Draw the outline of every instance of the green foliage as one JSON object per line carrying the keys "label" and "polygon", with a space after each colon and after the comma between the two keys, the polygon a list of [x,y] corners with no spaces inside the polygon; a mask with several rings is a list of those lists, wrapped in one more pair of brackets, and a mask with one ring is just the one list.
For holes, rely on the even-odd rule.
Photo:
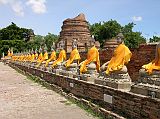
{"label": "green foliage", "polygon": [[44,47],[44,44],[46,44],[49,52],[50,50],[51,52],[51,47],[54,41],[55,43],[59,38],[59,36],[49,33],[45,36],[37,35],[35,36],[33,41],[29,41],[27,44],[27,49],[33,49],[31,48],[36,49],[36,48],[38,49],[41,47],[39,46]]}
{"label": "green foliage", "polygon": [[59,38],[59,36],[49,33],[47,33],[49,34],[44,37],[45,41],[46,46],[47,44],[48,51],[51,51],[51,47],[53,43],[53,42],[57,42]]}
{"label": "green foliage", "polygon": [[95,39],[99,41],[101,45],[102,46],[103,46],[104,40],[108,39],[112,39],[111,38],[116,36],[121,30],[121,25],[115,20],[111,20],[106,22],[101,23],[100,21],[100,23],[96,23],[92,25],[90,25],[90,28],[91,34],[95,36]]}
{"label": "green foliage", "polygon": [[52,44],[57,41],[59,37],[56,35],[49,33],[47,34],[49,35],[44,36],[44,37],[40,35],[36,35],[33,40],[34,41],[29,41],[27,42],[23,40],[0,40],[0,56],[1,58],[3,51],[5,54],[6,55],[7,55],[8,49],[12,47],[13,47],[14,54],[15,53],[27,51],[30,49],[30,51],[33,47],[34,51],[37,47],[37,51],[41,45],[43,47],[45,43],[47,46],[49,52],[51,49]]}
{"label": "green foliage", "polygon": [[29,36],[32,32],[33,35],[33,30],[29,29],[23,28],[18,27],[15,23],[12,22],[11,25],[7,26],[7,27],[0,30],[0,40],[23,40],[25,37],[27,41],[28,39],[29,41]]}
{"label": "green foliage", "polygon": [[159,42],[160,41],[160,37],[156,36],[153,36],[153,38],[151,38],[150,37],[149,42]]}
{"label": "green foliage", "polygon": [[140,45],[138,44],[145,43],[146,43],[146,39],[142,36],[140,32],[133,32],[133,28],[135,24],[134,23],[130,23],[128,24],[123,27],[122,28],[122,32],[125,38],[125,44],[130,48],[136,48]]}
{"label": "green foliage", "polygon": [[132,32],[125,34],[125,41],[124,41],[126,45],[130,48],[138,48],[139,44],[143,43],[147,43],[146,42],[145,38],[142,37],[140,32]]}
{"label": "green foliage", "polygon": [[95,39],[99,41],[101,45],[102,48],[105,41],[106,40],[108,40],[117,36],[118,33],[122,32],[124,34],[125,40],[126,45],[130,48],[136,48],[140,45],[138,44],[145,43],[146,41],[146,39],[142,36],[140,32],[133,32],[133,28],[135,24],[133,23],[128,23],[127,25],[123,26],[122,26],[115,20],[111,20],[106,22],[101,23],[100,21],[100,23],[96,23],[92,25],[88,25],[91,27],[89,27],[91,32],[91,34],[95,36]]}
{"label": "green foliage", "polygon": [[7,52],[9,48],[13,47],[13,51],[15,52],[19,52],[24,51],[25,48],[26,50],[26,43],[24,41],[20,40],[10,40],[12,41],[8,40],[0,40],[0,53],[1,55],[4,51],[5,55],[7,55]]}

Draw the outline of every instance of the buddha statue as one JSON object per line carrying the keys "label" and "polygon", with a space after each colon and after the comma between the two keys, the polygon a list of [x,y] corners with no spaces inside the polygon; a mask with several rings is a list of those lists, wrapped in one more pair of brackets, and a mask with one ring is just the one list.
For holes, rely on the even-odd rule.
{"label": "buddha statue", "polygon": [[[58,71],[63,69],[63,65],[62,65],[66,59],[66,51],[64,49],[64,45],[65,45],[63,41],[62,41],[58,44],[60,44],[60,52],[57,60],[54,61],[52,65],[53,71],[54,73],[54,71]],[[58,69],[59,70],[54,70],[54,68]]]}
{"label": "buddha statue", "polygon": [[48,61],[48,55],[46,43],[44,49],[44,54],[39,62],[37,66],[38,68],[41,64],[42,66],[42,68],[44,68],[44,64],[45,66],[47,59]]}
{"label": "buddha statue", "polygon": [[81,74],[87,72],[87,67],[92,69],[96,69],[97,72],[101,71],[100,70],[100,65],[99,54],[98,50],[95,45],[92,45],[92,48],[88,51],[87,55],[87,59],[80,63],[80,72]]}
{"label": "buddha statue", "polygon": [[132,55],[132,54],[128,47],[126,46],[125,45],[123,39],[124,38],[122,33],[119,33],[117,36],[117,43],[119,43],[119,44],[114,51],[114,53],[110,61],[107,62],[101,66],[101,71],[103,72],[104,70],[107,75],[108,75],[112,73],[116,73],[121,72],[127,73],[127,67],[124,65],[127,64],[129,62]]}
{"label": "buddha statue", "polygon": [[79,62],[81,58],[80,59],[80,55],[77,48],[77,41],[75,38],[72,43],[72,51],[71,51],[69,59],[65,62],[64,63],[66,67],[66,68],[68,71],[68,73],[73,74],[73,73],[76,74],[78,69]]}
{"label": "buddha statue", "polygon": [[11,49],[9,47],[8,51],[7,56],[4,57],[5,60],[4,60],[6,64],[9,63],[9,62],[11,58]]}
{"label": "buddha statue", "polygon": [[[101,82],[104,86],[105,85],[122,90],[129,91],[130,91],[131,87],[131,80],[127,70],[127,67],[125,65],[129,62],[132,55],[132,54],[128,47],[126,46],[125,45],[123,41],[124,38],[122,33],[119,33],[117,36],[117,43],[119,44],[114,51],[113,55],[110,61],[107,62],[101,66],[101,71],[100,75],[103,75],[98,77],[100,78],[98,79],[94,82],[100,84]],[[101,79],[102,77],[102,81]],[[105,79],[107,80],[104,80]]]}
{"label": "buddha statue", "polygon": [[45,67],[49,67],[47,66],[53,64],[53,61],[57,60],[56,59],[56,53],[54,49],[55,49],[55,43],[53,42],[51,49],[52,52],[51,53],[50,57],[46,62]]}
{"label": "buddha statue", "polygon": [[41,61],[43,58],[42,50],[41,45],[39,49],[39,54],[37,59],[37,63],[36,67],[38,67],[39,66]]}
{"label": "buddha statue", "polygon": [[[80,73],[83,78],[82,79],[93,82],[94,78],[98,77],[97,76],[97,74],[100,70],[100,65],[99,54],[98,50],[95,45],[95,43],[94,41],[91,48],[88,52],[87,55],[87,59],[80,63]],[[93,79],[92,81],[89,79]],[[90,77],[92,78],[89,78]]]}
{"label": "buddha statue", "polygon": [[32,48],[30,61],[31,63],[34,62],[35,56],[33,48]]}
{"label": "buddha statue", "polygon": [[11,52],[9,47],[7,56],[10,57],[11,56]]}
{"label": "buddha statue", "polygon": [[133,87],[132,85],[132,89],[131,92],[147,96],[150,96],[152,98],[160,98],[160,42],[159,42],[156,47],[155,54],[155,58],[149,63],[142,66],[142,69],[139,70],[139,78],[136,82],[135,80]]}
{"label": "buddha statue", "polygon": [[38,56],[37,47],[34,52],[34,62],[36,62],[38,58]]}
{"label": "buddha statue", "polygon": [[139,71],[140,75],[140,80],[138,80],[144,82],[142,83],[147,83],[145,82],[150,83],[152,79],[153,80],[154,80],[155,83],[156,81],[156,80],[160,79],[160,42],[159,42],[156,47],[155,57],[156,58],[149,63],[144,65],[143,65],[141,70]]}
{"label": "buddha statue", "polygon": [[36,63],[37,65],[38,55],[37,48],[33,51],[32,52],[32,58],[31,63],[31,67],[35,67]]}

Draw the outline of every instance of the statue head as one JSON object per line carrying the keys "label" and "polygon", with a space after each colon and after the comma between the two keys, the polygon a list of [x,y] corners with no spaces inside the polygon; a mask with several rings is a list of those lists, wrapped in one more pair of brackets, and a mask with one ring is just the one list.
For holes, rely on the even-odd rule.
{"label": "statue head", "polygon": [[36,55],[37,51],[37,46],[34,52]]}
{"label": "statue head", "polygon": [[77,40],[75,38],[72,42],[72,49],[73,49],[77,48]]}
{"label": "statue head", "polygon": [[91,46],[95,46],[95,42],[96,42],[93,34],[91,37],[90,43],[91,41]]}
{"label": "statue head", "polygon": [[117,43],[121,44],[123,42],[124,38],[124,37],[122,33],[120,33],[118,34],[116,40],[117,38]]}
{"label": "statue head", "polygon": [[44,52],[47,52],[47,45],[45,43],[44,48]]}
{"label": "statue head", "polygon": [[9,47],[8,52],[10,52],[11,51]]}
{"label": "statue head", "polygon": [[42,49],[40,45],[39,52],[40,54],[42,51]]}
{"label": "statue head", "polygon": [[60,49],[63,50],[65,45],[65,41],[61,40],[59,43]]}
{"label": "statue head", "polygon": [[54,41],[51,47],[51,51],[55,51],[55,44]]}

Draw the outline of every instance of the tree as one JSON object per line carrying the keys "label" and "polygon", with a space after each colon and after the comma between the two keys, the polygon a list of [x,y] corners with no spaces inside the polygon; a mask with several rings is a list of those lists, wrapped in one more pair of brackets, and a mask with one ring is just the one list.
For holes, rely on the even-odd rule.
{"label": "tree", "polygon": [[139,44],[147,42],[146,41],[146,40],[142,35],[140,32],[133,32],[133,28],[135,24],[133,23],[128,23],[127,25],[123,26],[122,26],[115,20],[111,20],[106,22],[101,23],[100,21],[100,23],[96,23],[92,25],[90,25],[90,28],[89,26],[92,35],[94,35],[97,41],[98,40],[100,43],[102,48],[105,41],[110,39],[116,37],[118,33],[122,32],[125,38],[125,42],[128,47],[131,48],[135,48],[139,46]]}
{"label": "tree", "polygon": [[33,41],[29,41],[27,44],[27,49],[33,49],[31,48],[36,49],[36,48],[38,49],[41,47],[39,46],[44,47],[45,43],[47,45],[48,51],[51,51],[51,47],[54,41],[55,43],[59,38],[59,36],[49,33],[45,36],[37,35],[36,34]]}
{"label": "tree", "polygon": [[122,28],[122,33],[124,34],[125,40],[125,44],[130,48],[136,48],[140,45],[138,44],[145,43],[146,43],[146,39],[143,37],[141,32],[133,32],[133,29],[134,25],[137,25],[135,24],[132,22],[133,23],[129,23],[123,27]]}
{"label": "tree", "polygon": [[146,41],[144,37],[142,37],[140,32],[132,32],[125,34],[125,41],[124,41],[126,45],[130,48],[138,48],[139,44],[144,43],[146,43]]}
{"label": "tree", "polygon": [[58,41],[59,37],[59,36],[49,33],[47,33],[49,34],[44,37],[45,41],[46,46],[47,44],[48,51],[51,51],[51,47],[53,43],[54,42]]}
{"label": "tree", "polygon": [[156,36],[153,36],[153,38],[151,38],[150,37],[149,42],[159,42],[160,41],[160,37]]}
{"label": "tree", "polygon": [[12,22],[11,25],[7,26],[6,28],[0,29],[0,40],[23,40],[25,36],[26,37],[28,41],[29,37],[29,36],[31,32],[32,31],[34,30],[23,28],[18,27],[15,23]]}
{"label": "tree", "polygon": [[90,28],[89,26],[92,35],[94,35],[97,41],[98,40],[100,42],[101,46],[103,46],[104,40],[110,39],[116,36],[121,30],[121,25],[115,20],[111,20],[106,22],[101,23],[103,22],[96,23],[92,25],[90,25]]}

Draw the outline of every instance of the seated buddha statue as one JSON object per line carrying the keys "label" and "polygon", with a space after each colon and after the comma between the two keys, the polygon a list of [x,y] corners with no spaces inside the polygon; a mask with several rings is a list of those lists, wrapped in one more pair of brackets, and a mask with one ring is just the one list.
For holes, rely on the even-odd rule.
{"label": "seated buddha statue", "polygon": [[38,68],[41,64],[44,65],[48,59],[48,54],[46,45],[45,44],[44,50],[44,54],[41,59],[40,61],[39,59],[39,62],[37,66]]}
{"label": "seated buddha statue", "polygon": [[76,71],[74,72],[78,71],[76,69],[78,65],[81,58],[80,59],[80,55],[77,48],[77,43],[76,38],[74,41],[73,39],[72,45],[72,49],[74,50],[71,51],[69,59],[65,62],[65,64],[66,68],[72,71]]}
{"label": "seated buddha statue", "polygon": [[64,43],[60,43],[60,52],[57,60],[54,61],[52,65],[52,68],[55,68],[56,66],[60,68],[62,65],[62,64],[66,59],[66,51],[64,49]]}
{"label": "seated buddha statue", "polygon": [[31,55],[30,61],[31,63],[34,62],[35,57],[34,50],[32,48]]}
{"label": "seated buddha statue", "polygon": [[34,57],[34,62],[37,61],[38,57],[38,55],[37,48],[34,53],[35,54]]}
{"label": "seated buddha statue", "polygon": [[141,70],[139,72],[141,76],[141,79],[144,75],[144,79],[148,79],[146,78],[147,76],[149,80],[150,79],[156,80],[156,79],[160,78],[160,42],[158,45],[157,43],[155,55],[155,59],[150,62],[150,63],[143,65]]}
{"label": "seated buddha statue", "polygon": [[11,57],[11,49],[9,47],[8,51],[7,56],[3,57],[6,59],[10,59]]}
{"label": "seated buddha statue", "polygon": [[94,42],[91,48],[88,52],[87,55],[87,59],[80,63],[80,74],[84,73],[88,73],[88,71],[91,75],[93,72],[99,72],[100,70],[100,65],[99,54],[98,50],[95,45],[95,42]]}
{"label": "seated buddha statue", "polygon": [[37,62],[36,68],[37,67],[39,66],[42,59],[43,59],[43,55],[41,45],[39,49],[39,54],[36,62]]}
{"label": "seated buddha statue", "polygon": [[123,74],[127,73],[127,67],[124,65],[127,64],[129,62],[132,55],[132,54],[128,47],[124,44],[123,39],[124,38],[122,33],[119,33],[117,36],[117,43],[119,43],[119,44],[114,51],[113,55],[110,61],[107,62],[101,66],[101,72],[105,71],[105,74],[109,76],[111,74],[116,74],[120,73]]}
{"label": "seated buddha statue", "polygon": [[52,53],[51,53],[50,57],[46,62],[45,67],[48,67],[49,64],[53,64],[53,61],[57,60],[56,59],[56,53],[54,49],[55,49],[55,43],[53,41],[53,44],[51,48]]}

